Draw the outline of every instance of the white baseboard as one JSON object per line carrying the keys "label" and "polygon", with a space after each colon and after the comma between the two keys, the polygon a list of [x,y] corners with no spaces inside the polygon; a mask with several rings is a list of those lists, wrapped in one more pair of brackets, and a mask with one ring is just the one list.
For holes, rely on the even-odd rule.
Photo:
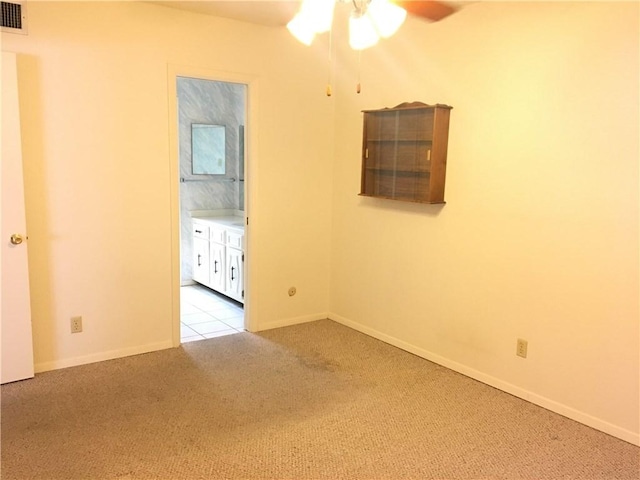
{"label": "white baseboard", "polygon": [[97,353],[84,356],[58,360],[49,362],[43,362],[35,364],[35,373],[40,373],[53,370],[65,368],[114,359],[166,349],[173,347],[172,340],[168,341],[145,345]]}
{"label": "white baseboard", "polygon": [[457,372],[532,403],[593,428],[640,447],[640,434],[631,431],[605,421],[570,407],[491,376],[467,366],[423,349],[336,314],[331,313],[327,316],[332,320],[358,331]]}
{"label": "white baseboard", "polygon": [[321,313],[295,317],[268,322],[260,324],[257,331],[262,331],[267,330],[300,324],[319,320],[323,320],[328,318],[328,313],[324,312],[326,313]]}

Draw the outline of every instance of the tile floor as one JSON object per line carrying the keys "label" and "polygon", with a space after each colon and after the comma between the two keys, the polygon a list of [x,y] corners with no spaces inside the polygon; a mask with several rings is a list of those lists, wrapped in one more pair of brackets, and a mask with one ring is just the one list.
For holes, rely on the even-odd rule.
{"label": "tile floor", "polygon": [[184,343],[238,333],[244,331],[244,311],[241,304],[200,285],[181,286],[181,342]]}

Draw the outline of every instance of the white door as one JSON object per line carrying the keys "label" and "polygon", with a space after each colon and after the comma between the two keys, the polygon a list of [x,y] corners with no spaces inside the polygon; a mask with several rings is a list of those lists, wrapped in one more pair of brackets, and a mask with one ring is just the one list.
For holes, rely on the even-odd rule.
{"label": "white door", "polygon": [[2,216],[1,235],[1,303],[1,350],[0,383],[5,383],[34,377],[34,369],[28,270],[28,268],[21,143],[16,58],[14,53],[2,52],[2,125],[1,212]]}
{"label": "white door", "polygon": [[225,293],[230,297],[240,302],[244,303],[244,298],[243,291],[244,287],[243,276],[243,252],[237,249],[228,247],[226,251],[226,266],[227,272]]}
{"label": "white door", "polygon": [[193,254],[194,258],[193,271],[193,279],[198,282],[208,286],[210,285],[210,273],[209,250],[209,241],[202,238],[195,237],[193,240]]}
{"label": "white door", "polygon": [[210,251],[210,266],[211,270],[210,274],[211,282],[211,288],[220,292],[224,292],[225,288],[225,246],[219,243],[211,242]]}

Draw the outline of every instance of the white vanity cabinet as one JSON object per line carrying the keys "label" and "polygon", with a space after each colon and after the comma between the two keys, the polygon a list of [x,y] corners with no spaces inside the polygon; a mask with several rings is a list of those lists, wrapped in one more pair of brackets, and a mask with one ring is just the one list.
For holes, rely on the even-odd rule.
{"label": "white vanity cabinet", "polygon": [[209,283],[210,275],[210,258],[209,235],[209,229],[207,225],[196,223],[194,223],[192,228],[193,234],[193,279],[196,281],[205,285]]}
{"label": "white vanity cabinet", "polygon": [[209,247],[210,261],[210,288],[220,292],[224,293],[225,289],[226,259],[226,250],[224,244],[211,242]]}
{"label": "white vanity cabinet", "polygon": [[243,261],[244,254],[241,250],[227,246],[226,255],[227,273],[225,294],[234,299],[240,302],[244,302]]}
{"label": "white vanity cabinet", "polygon": [[[193,217],[194,243],[194,280],[239,302],[244,303],[244,226],[242,218],[234,217],[217,217],[197,218]],[[205,245],[202,235],[206,235]],[[206,267],[202,264],[205,260],[206,255]]]}

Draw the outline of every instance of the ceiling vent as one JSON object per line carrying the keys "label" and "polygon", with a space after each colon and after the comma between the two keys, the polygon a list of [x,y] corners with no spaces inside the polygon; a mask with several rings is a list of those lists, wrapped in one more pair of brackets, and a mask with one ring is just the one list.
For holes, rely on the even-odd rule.
{"label": "ceiling vent", "polygon": [[27,0],[15,0],[10,2],[4,1],[1,2],[1,7],[2,21],[1,28],[2,32],[12,33],[27,34],[26,1]]}

